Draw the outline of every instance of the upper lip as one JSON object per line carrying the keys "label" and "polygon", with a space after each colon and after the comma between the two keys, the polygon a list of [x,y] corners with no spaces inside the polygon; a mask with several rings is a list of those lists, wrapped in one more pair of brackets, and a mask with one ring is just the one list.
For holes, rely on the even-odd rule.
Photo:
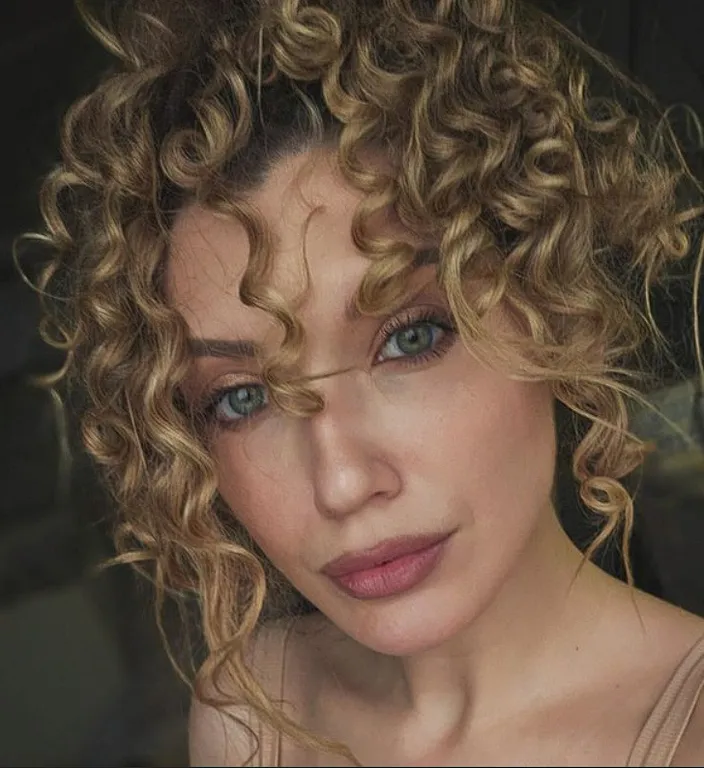
{"label": "upper lip", "polygon": [[415,552],[424,550],[440,542],[449,537],[450,533],[437,533],[424,535],[404,536],[386,540],[370,548],[345,554],[330,561],[320,570],[327,575],[335,577],[372,568],[381,564]]}

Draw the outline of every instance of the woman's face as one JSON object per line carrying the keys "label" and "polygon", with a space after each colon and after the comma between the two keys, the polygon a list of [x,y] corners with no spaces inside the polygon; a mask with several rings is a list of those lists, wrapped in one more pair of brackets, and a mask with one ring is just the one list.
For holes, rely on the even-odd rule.
{"label": "woman's face", "polygon": [[[414,297],[390,317],[361,317],[350,311],[350,302],[370,262],[354,246],[350,233],[352,215],[360,196],[339,177],[322,153],[297,186],[293,178],[310,155],[297,156],[277,165],[262,188],[250,196],[274,233],[275,265],[270,284],[286,298],[299,296],[305,281],[304,252],[311,282],[298,313],[307,334],[301,366],[325,400],[325,410],[306,419],[288,415],[268,401],[247,341],[273,351],[282,338],[269,314],[241,304],[237,290],[248,259],[248,240],[242,226],[195,207],[184,210],[175,224],[169,272],[170,298],[186,319],[194,340],[217,340],[210,355],[195,341],[193,364],[186,386],[187,395],[214,421],[212,449],[218,468],[221,495],[277,568],[290,582],[345,632],[378,651],[401,655],[437,645],[477,617],[513,573],[551,509],[550,498],[555,457],[552,398],[547,384],[519,382],[479,362],[459,341],[432,266],[420,267],[413,277]],[[333,559],[402,537],[429,535],[418,547],[446,537],[440,545],[371,572],[336,579],[321,570]],[[381,217],[375,224],[381,233],[399,235],[399,225]],[[486,322],[506,326],[505,318],[496,311]]]}

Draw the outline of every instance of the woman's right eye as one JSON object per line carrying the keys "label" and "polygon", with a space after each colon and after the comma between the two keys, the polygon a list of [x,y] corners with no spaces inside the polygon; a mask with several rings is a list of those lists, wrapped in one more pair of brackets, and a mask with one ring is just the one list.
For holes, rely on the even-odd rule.
{"label": "woman's right eye", "polygon": [[236,426],[241,422],[257,415],[257,413],[264,409],[268,403],[268,397],[266,389],[263,385],[256,383],[247,383],[223,389],[214,394],[207,409],[209,415],[216,421],[227,426]]}

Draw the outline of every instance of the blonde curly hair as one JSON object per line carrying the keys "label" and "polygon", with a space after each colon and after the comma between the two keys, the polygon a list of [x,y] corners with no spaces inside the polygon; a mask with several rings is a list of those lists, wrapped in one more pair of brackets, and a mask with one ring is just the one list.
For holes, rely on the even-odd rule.
{"label": "blonde curly hair", "polygon": [[[198,596],[209,657],[196,676],[196,693],[212,705],[230,701],[218,682],[224,672],[235,682],[238,698],[272,726],[311,746],[350,753],[299,728],[265,693],[244,661],[248,640],[258,624],[276,574],[218,498],[217,474],[198,415],[189,411],[179,389],[190,363],[186,322],[169,303],[163,282],[174,214],[193,201],[244,223],[252,250],[239,295],[245,304],[269,311],[285,331],[283,344],[263,365],[264,377],[278,406],[305,417],[323,406],[296,368],[305,335],[296,314],[266,285],[273,254],[263,220],[246,200],[276,162],[292,152],[323,146],[335,147],[340,171],[365,196],[354,217],[353,238],[371,261],[357,298],[361,312],[382,313],[401,302],[418,255],[409,244],[375,237],[366,223],[374,212],[389,205],[409,232],[434,246],[437,274],[464,342],[501,356],[521,378],[550,381],[556,401],[589,424],[572,449],[572,467],[582,502],[602,521],[587,558],[617,532],[628,569],[628,543],[633,524],[633,500],[620,481],[642,463],[646,446],[628,430],[627,402],[643,397],[638,358],[648,344],[664,345],[650,310],[650,292],[669,265],[691,256],[691,227],[701,214],[700,192],[666,123],[630,114],[615,100],[590,95],[586,61],[600,65],[624,88],[632,87],[608,62],[538,10],[507,0],[128,0],[101,19],[80,6],[89,27],[118,60],[116,68],[67,112],[62,133],[62,163],[47,177],[40,197],[46,232],[38,236],[53,250],[38,286],[47,309],[42,331],[49,342],[66,351],[66,364],[48,383],[69,377],[87,393],[81,433],[116,499],[118,560],[149,570],[161,606],[166,590]],[[489,338],[481,318],[501,302],[526,329],[521,341]],[[371,168],[362,155],[370,147],[383,153],[389,164]],[[464,286],[469,278],[481,278],[484,292],[468,301]]]}

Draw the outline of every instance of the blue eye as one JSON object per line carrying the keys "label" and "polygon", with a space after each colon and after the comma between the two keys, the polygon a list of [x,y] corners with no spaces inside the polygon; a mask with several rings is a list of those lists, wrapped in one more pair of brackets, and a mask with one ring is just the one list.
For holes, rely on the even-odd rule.
{"label": "blue eye", "polygon": [[432,313],[421,317],[405,317],[394,319],[392,326],[385,333],[385,341],[377,357],[377,362],[399,359],[406,359],[408,363],[421,363],[432,357],[438,357],[448,348],[449,344],[454,339],[455,329],[446,317],[439,317]]}
{"label": "blue eye", "polygon": [[[448,315],[435,308],[420,310],[407,310],[392,319],[382,331],[381,347],[374,360],[376,364],[391,362],[409,367],[422,365],[433,359],[440,358],[450,349],[457,337],[457,329]],[[259,382],[248,382],[223,388],[211,394],[202,411],[207,421],[218,425],[222,428],[236,429],[260,415],[270,404],[267,388]]]}
{"label": "blue eye", "polygon": [[233,424],[253,416],[268,404],[268,396],[264,386],[256,383],[248,383],[222,390],[214,396],[211,406],[214,415],[217,420],[229,424]]}
{"label": "blue eye", "polygon": [[387,360],[400,357],[414,357],[422,354],[432,349],[444,332],[440,327],[427,322],[418,322],[394,332],[388,339],[383,348],[382,353]]}

